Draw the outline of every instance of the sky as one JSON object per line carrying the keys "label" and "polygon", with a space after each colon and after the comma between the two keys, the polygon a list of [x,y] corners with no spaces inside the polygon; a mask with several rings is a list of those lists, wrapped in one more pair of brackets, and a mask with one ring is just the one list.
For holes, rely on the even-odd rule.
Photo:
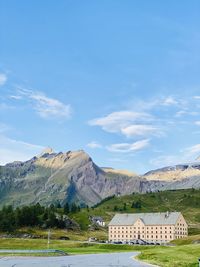
{"label": "sky", "polygon": [[17,160],[27,160],[38,154],[46,147],[52,147],[56,152],[83,149],[89,154],[97,165],[130,170],[141,174],[149,170],[169,165],[195,161],[200,154],[200,4],[198,0],[189,1],[183,0],[172,1],[144,0],[139,1],[125,0],[43,0],[1,0],[0,5],[0,165]]}

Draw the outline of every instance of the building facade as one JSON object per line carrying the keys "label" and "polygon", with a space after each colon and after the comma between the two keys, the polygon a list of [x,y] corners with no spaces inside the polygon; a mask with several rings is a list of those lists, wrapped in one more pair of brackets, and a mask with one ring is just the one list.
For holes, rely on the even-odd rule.
{"label": "building facade", "polygon": [[188,226],[183,216],[180,212],[167,212],[165,213],[146,213],[124,214],[116,214],[111,221],[108,226],[109,232],[109,242],[130,242],[136,240],[143,240],[150,243],[167,243],[175,239],[185,238],[188,234]]}

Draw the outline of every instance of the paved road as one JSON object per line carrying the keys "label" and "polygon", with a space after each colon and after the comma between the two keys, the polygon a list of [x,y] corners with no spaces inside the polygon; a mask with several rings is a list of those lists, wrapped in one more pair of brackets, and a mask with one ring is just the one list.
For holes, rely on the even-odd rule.
{"label": "paved road", "polygon": [[0,267],[149,267],[149,265],[142,263],[137,262],[137,261],[131,258],[138,254],[134,252],[130,253],[119,253],[103,254],[81,255],[72,256],[50,257],[0,257]]}

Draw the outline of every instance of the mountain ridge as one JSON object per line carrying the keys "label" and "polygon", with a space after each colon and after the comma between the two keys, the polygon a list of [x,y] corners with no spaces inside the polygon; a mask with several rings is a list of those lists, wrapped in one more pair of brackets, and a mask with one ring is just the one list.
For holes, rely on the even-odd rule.
{"label": "mountain ridge", "polygon": [[105,198],[114,195],[126,195],[134,193],[142,193],[168,190],[192,188],[200,188],[200,162],[170,166],[150,171],[141,176],[135,173],[131,173],[125,170],[118,170],[108,167],[101,168],[95,164],[90,156],[83,150],[62,152],[56,153],[49,147],[40,154],[25,162],[17,161],[12,162],[0,167],[0,205],[9,204],[16,206],[20,206],[28,204],[33,204],[39,202],[44,205],[59,202],[63,205],[67,202],[71,203],[75,202],[82,206],[88,205],[91,206],[98,203]]}

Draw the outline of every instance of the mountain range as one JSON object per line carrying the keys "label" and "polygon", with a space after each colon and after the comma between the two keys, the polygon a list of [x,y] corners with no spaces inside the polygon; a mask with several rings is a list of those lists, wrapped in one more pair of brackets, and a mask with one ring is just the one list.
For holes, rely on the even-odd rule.
{"label": "mountain range", "polygon": [[139,175],[122,170],[117,170],[110,168],[102,168],[96,165],[88,154],[81,150],[55,153],[51,148],[47,148],[39,155],[25,162],[17,161],[9,163],[4,166],[0,166],[0,206],[10,204],[14,206],[20,206],[39,202],[44,205],[59,202],[62,206],[66,203],[77,203],[82,206],[87,205],[91,206],[112,195],[126,195],[134,193],[144,193],[152,191],[181,189],[192,188],[200,188],[200,162],[179,165],[167,167],[151,171],[143,175]]}

